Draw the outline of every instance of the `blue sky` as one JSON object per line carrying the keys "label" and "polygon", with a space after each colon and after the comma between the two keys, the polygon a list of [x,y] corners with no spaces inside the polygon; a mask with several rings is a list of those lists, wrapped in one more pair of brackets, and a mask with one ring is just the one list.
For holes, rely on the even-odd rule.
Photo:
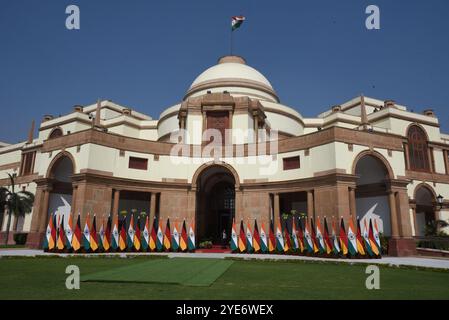
{"label": "blue sky", "polygon": [[[417,112],[431,107],[435,110],[445,132],[449,132],[449,88],[449,0],[415,1],[399,1],[361,0],[349,1],[183,0],[127,0],[44,0],[40,1],[0,0],[0,140],[13,143],[26,139],[28,129],[33,118],[39,122],[44,114],[59,115],[69,113],[76,104],[86,105],[95,102],[97,98],[109,99],[157,118],[164,109],[180,101],[195,77],[229,51],[230,16],[244,14],[247,18],[244,24],[235,34],[235,53],[244,56],[250,65],[261,71],[271,82],[283,103],[293,107],[307,117],[316,115],[333,105],[341,103],[361,93],[381,99],[393,99]],[[70,4],[77,4],[81,11],[81,31],[70,31],[65,28],[65,7]],[[370,4],[378,5],[381,12],[381,30],[371,32],[365,28],[365,7]]]}

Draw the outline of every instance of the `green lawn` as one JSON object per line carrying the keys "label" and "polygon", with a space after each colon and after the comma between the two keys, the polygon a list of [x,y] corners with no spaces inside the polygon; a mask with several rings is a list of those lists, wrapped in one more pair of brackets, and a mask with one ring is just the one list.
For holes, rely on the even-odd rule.
{"label": "green lawn", "polygon": [[[81,282],[81,290],[66,290],[65,285],[65,268],[69,265],[79,265],[82,277],[133,265],[137,266],[150,261],[148,257],[122,259],[118,258],[84,258],[80,257],[70,258],[4,258],[0,259],[0,299],[211,299],[449,299],[449,272],[381,267],[380,290],[366,290],[365,285],[365,266],[329,263],[248,261],[234,261],[229,267],[211,286],[201,287],[164,283],[88,282]],[[179,266],[179,273],[187,272],[193,259],[186,259],[184,268]],[[164,268],[159,268],[160,272],[164,273]]]}

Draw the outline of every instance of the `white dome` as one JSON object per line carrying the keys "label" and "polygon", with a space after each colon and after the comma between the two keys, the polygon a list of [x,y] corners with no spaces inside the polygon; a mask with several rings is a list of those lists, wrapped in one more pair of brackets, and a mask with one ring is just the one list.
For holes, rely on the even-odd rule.
{"label": "white dome", "polygon": [[279,101],[271,84],[264,75],[255,69],[247,65],[243,58],[236,56],[227,56],[220,58],[218,64],[207,69],[196,78],[191,85],[186,96],[203,94],[207,91],[218,92],[225,90],[235,95],[243,95],[254,96],[258,98],[274,101]]}

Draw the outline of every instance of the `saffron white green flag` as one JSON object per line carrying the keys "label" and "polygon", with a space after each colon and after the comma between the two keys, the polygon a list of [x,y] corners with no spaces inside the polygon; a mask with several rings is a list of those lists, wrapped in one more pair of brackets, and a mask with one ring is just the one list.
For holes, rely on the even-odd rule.
{"label": "saffron white green flag", "polygon": [[234,16],[233,15],[231,24],[232,30],[233,31],[239,28],[245,20],[245,17],[243,16]]}
{"label": "saffron white green flag", "polygon": [[235,228],[235,222],[233,221],[232,229],[231,234],[231,245],[230,243],[231,249],[232,251],[236,251],[238,247],[238,241],[237,234]]}
{"label": "saffron white green flag", "polygon": [[173,251],[177,251],[179,247],[179,232],[178,232],[176,223],[175,222],[172,236],[172,247]]}
{"label": "saffron white green flag", "polygon": [[348,235],[348,249],[351,255],[356,255],[357,253],[357,247],[356,236],[354,232],[355,228],[351,217],[349,224],[348,231],[347,237]]}
{"label": "saffron white green flag", "polygon": [[261,247],[261,251],[263,252],[267,252],[268,250],[268,243],[267,236],[264,229],[264,225],[263,222],[260,231]]}

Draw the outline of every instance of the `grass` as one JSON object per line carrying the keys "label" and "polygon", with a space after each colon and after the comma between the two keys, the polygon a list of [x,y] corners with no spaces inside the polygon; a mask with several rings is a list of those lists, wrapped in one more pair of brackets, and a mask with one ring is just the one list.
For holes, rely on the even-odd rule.
{"label": "grass", "polygon": [[[45,257],[41,258],[0,258],[0,299],[211,299],[364,299],[449,299],[449,272],[400,268],[380,267],[380,290],[366,290],[365,285],[365,266],[327,263],[253,261],[235,261],[212,285],[205,287],[196,287],[164,283],[89,282],[81,282],[81,290],[66,290],[65,285],[66,275],[65,270],[68,265],[77,265],[80,269],[82,277],[87,275],[141,264],[150,260],[145,257],[123,259],[119,258],[104,257],[86,258],[79,257],[71,258]],[[179,267],[178,273],[183,273],[193,262],[186,258],[184,267]],[[177,261],[169,259],[170,264]],[[165,271],[161,269],[161,274]]]}
{"label": "grass", "polygon": [[2,244],[4,245],[0,245],[0,249],[15,249],[26,248],[26,246],[24,245],[6,245]]}

